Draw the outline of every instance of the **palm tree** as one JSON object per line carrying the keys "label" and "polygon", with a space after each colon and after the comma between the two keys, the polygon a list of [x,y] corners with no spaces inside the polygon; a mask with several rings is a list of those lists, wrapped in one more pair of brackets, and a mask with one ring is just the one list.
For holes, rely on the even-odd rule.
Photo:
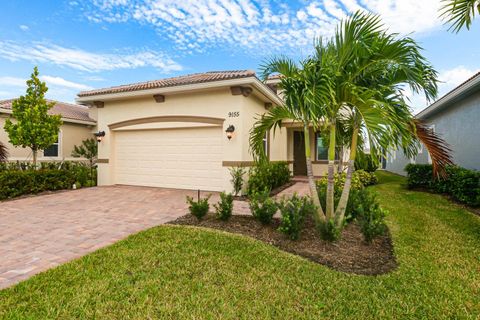
{"label": "palm tree", "polygon": [[450,29],[457,33],[464,27],[470,29],[475,13],[480,14],[480,0],[442,0],[446,4],[440,9],[441,13],[441,17],[445,19],[449,23],[451,23]]}
{"label": "palm tree", "polygon": [[3,162],[7,160],[8,156],[8,152],[6,147],[1,141],[0,143],[0,162]]}
{"label": "palm tree", "polygon": [[250,145],[253,153],[259,161],[265,161],[266,157],[263,146],[263,139],[266,133],[271,129],[275,134],[275,130],[280,127],[282,123],[287,121],[299,123],[303,130],[304,136],[307,173],[310,191],[312,199],[318,210],[316,217],[321,220],[326,219],[320,203],[313,174],[311,159],[310,136],[310,128],[317,130],[321,119],[324,115],[324,110],[322,107],[325,103],[324,95],[317,94],[320,91],[329,92],[329,78],[324,75],[315,68],[318,66],[309,59],[302,61],[298,64],[284,56],[279,58],[273,58],[261,67],[262,72],[262,76],[265,80],[270,75],[275,73],[281,75],[280,85],[284,99],[284,104],[271,109],[257,120],[251,131],[250,140]]}
{"label": "palm tree", "polygon": [[[335,97],[330,108],[331,137],[329,155],[334,154],[335,142],[335,119],[346,119],[351,126],[350,154],[344,188],[334,215],[337,227],[342,226],[348,201],[358,142],[363,134],[369,143],[373,156],[377,156],[381,150],[401,147],[409,157],[416,154],[421,136],[418,132],[418,126],[403,95],[403,87],[408,86],[416,93],[423,92],[429,101],[437,95],[437,73],[421,54],[421,49],[415,41],[408,37],[399,38],[396,34],[391,34],[386,31],[378,16],[364,13],[356,13],[340,24],[333,39],[329,44],[333,56],[328,56],[329,61],[320,61],[326,55],[316,56],[320,64],[333,63],[335,72],[332,74],[334,78]],[[448,149],[441,147],[442,140],[437,137],[428,141],[427,148],[435,147],[438,151],[441,159],[448,163]],[[444,163],[437,162],[437,168],[441,168]]]}
{"label": "palm tree", "polygon": [[[318,215],[321,221],[333,219],[338,229],[343,225],[346,206],[349,196],[356,152],[365,139],[370,145],[372,156],[378,156],[384,149],[401,148],[408,157],[416,154],[421,139],[430,136],[425,142],[428,150],[436,148],[435,167],[440,169],[449,161],[447,148],[442,146],[443,141],[430,132],[423,131],[419,122],[415,120],[403,95],[403,88],[408,85],[415,92],[423,92],[429,100],[437,95],[437,73],[420,53],[421,49],[415,41],[408,37],[398,38],[397,34],[389,34],[384,28],[378,16],[370,14],[356,13],[339,25],[333,38],[328,41],[318,40],[315,46],[315,54],[298,65],[285,58],[271,60],[263,68],[264,78],[273,73],[281,73],[281,86],[284,91],[285,104],[272,109],[255,124],[251,136],[251,143],[254,154],[261,154],[263,150],[261,142],[265,134],[269,129],[278,127],[286,118],[300,122],[304,129],[306,146],[307,169],[311,194],[316,205],[320,207]],[[323,136],[328,136],[329,154],[327,194],[325,215],[321,209],[311,167],[309,140],[309,127],[319,130]],[[350,152],[345,183],[336,211],[334,207],[334,168],[335,150],[339,144],[336,138],[337,132],[348,135]]]}

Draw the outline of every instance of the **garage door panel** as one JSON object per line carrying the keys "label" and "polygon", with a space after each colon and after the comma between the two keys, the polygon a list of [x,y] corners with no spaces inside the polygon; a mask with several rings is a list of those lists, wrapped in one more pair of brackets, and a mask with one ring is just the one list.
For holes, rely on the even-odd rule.
{"label": "garage door panel", "polygon": [[221,191],[223,187],[222,172],[222,133],[221,128],[194,128],[190,129],[183,129],[136,131],[117,132],[115,140],[115,175],[116,183],[121,184],[190,189],[200,189],[216,191]]}

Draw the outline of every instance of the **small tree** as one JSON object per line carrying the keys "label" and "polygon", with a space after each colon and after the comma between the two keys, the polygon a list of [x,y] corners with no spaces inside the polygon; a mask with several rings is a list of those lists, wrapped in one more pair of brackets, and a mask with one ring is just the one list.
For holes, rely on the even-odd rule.
{"label": "small tree", "polygon": [[48,89],[45,83],[39,80],[39,75],[38,68],[35,67],[30,79],[27,82],[27,90],[25,96],[21,96],[12,102],[12,116],[16,121],[14,124],[9,118],[5,122],[4,129],[8,134],[11,144],[15,146],[27,147],[32,150],[34,167],[36,167],[38,150],[43,150],[55,143],[58,137],[59,128],[62,124],[61,115],[49,115],[48,112],[55,104],[47,101],[44,96]]}
{"label": "small tree", "polygon": [[93,183],[94,178],[93,174],[93,170],[95,166],[97,158],[98,150],[98,145],[95,139],[91,138],[89,139],[83,140],[80,146],[75,145],[73,150],[71,154],[73,158],[74,157],[78,158],[82,157],[88,159],[90,168],[90,179]]}
{"label": "small tree", "polygon": [[0,162],[3,162],[7,160],[8,156],[8,152],[6,147],[1,141],[0,143]]}
{"label": "small tree", "polygon": [[96,140],[92,138],[84,140],[83,140],[81,145],[79,146],[75,145],[73,150],[71,154],[72,157],[80,158],[81,157],[88,159],[90,167],[93,168],[96,162],[98,150],[98,146]]}

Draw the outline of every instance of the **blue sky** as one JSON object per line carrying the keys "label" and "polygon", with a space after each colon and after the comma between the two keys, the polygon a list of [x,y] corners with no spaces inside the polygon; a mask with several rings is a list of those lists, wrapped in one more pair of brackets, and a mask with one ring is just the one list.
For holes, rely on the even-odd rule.
{"label": "blue sky", "polygon": [[[340,19],[351,11],[366,10],[379,14],[390,31],[412,35],[425,49],[424,53],[440,73],[440,93],[445,93],[480,69],[480,24],[477,20],[471,29],[453,35],[438,17],[439,0],[330,0],[308,1],[252,0],[65,0],[38,1],[34,0],[0,1],[2,16],[0,23],[0,99],[18,96],[25,91],[24,80],[30,76],[33,66],[38,65],[43,79],[50,89],[47,97],[73,103],[77,93],[82,90],[212,70],[257,69],[266,58],[283,53],[297,59],[308,54],[314,36],[329,36]],[[422,98],[412,96],[413,107],[418,111],[426,105]]]}

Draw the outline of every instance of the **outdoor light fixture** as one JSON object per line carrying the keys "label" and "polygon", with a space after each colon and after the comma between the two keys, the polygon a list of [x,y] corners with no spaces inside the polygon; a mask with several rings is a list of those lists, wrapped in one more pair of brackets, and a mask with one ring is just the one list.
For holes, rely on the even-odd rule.
{"label": "outdoor light fixture", "polygon": [[94,134],[98,142],[101,142],[103,138],[105,135],[105,131],[100,131],[96,133],[94,133]]}
{"label": "outdoor light fixture", "polygon": [[226,130],[226,132],[225,130],[228,139],[229,139],[230,141],[233,136],[233,132],[235,131],[235,127],[232,125],[230,125]]}

